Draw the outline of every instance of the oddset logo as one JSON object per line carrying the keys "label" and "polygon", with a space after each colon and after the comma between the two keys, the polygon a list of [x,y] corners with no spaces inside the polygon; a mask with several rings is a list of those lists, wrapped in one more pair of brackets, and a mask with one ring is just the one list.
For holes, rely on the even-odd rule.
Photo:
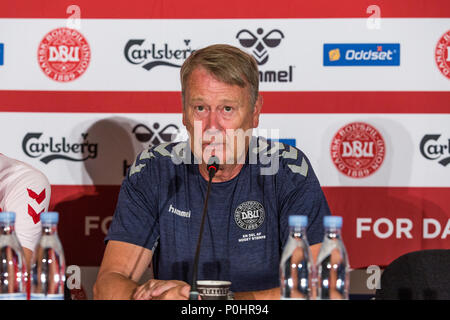
{"label": "oddset logo", "polygon": [[39,45],[38,52],[38,63],[43,72],[51,79],[58,82],[70,82],[80,77],[87,69],[90,61],[91,55],[89,44],[82,34],[76,30],[63,27],[52,30],[46,34]]}
{"label": "oddset logo", "polygon": [[383,138],[376,128],[370,125],[362,122],[353,122],[339,129],[332,140],[331,147],[331,157],[334,164],[339,171],[345,175],[352,178],[364,178],[369,176],[378,170],[384,161],[385,153],[385,143]]}

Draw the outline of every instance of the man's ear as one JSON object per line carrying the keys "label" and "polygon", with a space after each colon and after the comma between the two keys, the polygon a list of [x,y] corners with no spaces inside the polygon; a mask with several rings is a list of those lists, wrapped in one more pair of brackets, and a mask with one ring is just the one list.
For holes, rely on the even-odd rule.
{"label": "man's ear", "polygon": [[261,94],[258,94],[258,97],[256,102],[254,106],[253,113],[253,128],[257,128],[259,124],[259,118],[263,103],[263,99]]}
{"label": "man's ear", "polygon": [[186,128],[186,123],[185,116],[186,110],[184,105],[181,107],[183,108],[182,115],[182,123]]}

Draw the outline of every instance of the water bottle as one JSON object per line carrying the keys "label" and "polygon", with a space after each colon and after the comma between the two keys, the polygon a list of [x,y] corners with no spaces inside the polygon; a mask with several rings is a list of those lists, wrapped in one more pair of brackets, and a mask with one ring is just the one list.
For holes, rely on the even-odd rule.
{"label": "water bottle", "polygon": [[307,216],[293,215],[289,217],[289,236],[283,251],[280,263],[280,277],[281,299],[310,299],[312,282],[314,274],[314,266],[306,235],[307,220]]}
{"label": "water bottle", "polygon": [[31,300],[64,300],[65,270],[65,260],[62,246],[57,234],[58,212],[45,212],[41,214],[42,234],[37,246],[33,254],[33,260],[31,268],[31,292],[30,296]]}
{"label": "water bottle", "polygon": [[27,297],[26,292],[27,280],[28,275],[23,250],[15,233],[15,212],[0,212],[0,228],[1,232],[0,237],[0,300],[26,300]]}
{"label": "water bottle", "polygon": [[336,216],[326,216],[324,219],[324,223],[325,233],[324,240],[321,246],[317,260],[317,265],[318,299],[329,300],[327,299],[338,300],[343,299],[348,300],[349,276],[349,270],[350,270],[347,253],[341,237],[342,217]]}

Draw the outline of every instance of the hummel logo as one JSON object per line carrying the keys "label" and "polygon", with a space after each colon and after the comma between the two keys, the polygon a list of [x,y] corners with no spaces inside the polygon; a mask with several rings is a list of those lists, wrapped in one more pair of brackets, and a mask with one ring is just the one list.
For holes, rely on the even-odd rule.
{"label": "hummel logo", "polygon": [[[38,194],[32,190],[27,188],[27,191],[30,198],[34,200],[39,204],[40,204],[45,200],[46,196],[45,188]],[[45,207],[39,212],[35,211],[33,207],[29,204],[28,205],[28,214],[32,217],[34,224],[36,224],[40,221],[40,217],[41,213],[45,211]]]}
{"label": "hummel logo", "polygon": [[174,208],[171,204],[168,211],[182,217],[190,218],[191,214],[191,211],[184,211]]}
{"label": "hummel logo", "polygon": [[27,188],[27,190],[29,197],[35,200],[39,204],[41,204],[43,200],[45,200],[46,197],[45,188],[43,190],[40,194],[35,193],[33,190]]}
{"label": "hummel logo", "polygon": [[264,30],[263,28],[258,28],[256,32],[257,35],[246,29],[240,30],[236,36],[240,43],[243,47],[252,49],[252,53],[258,64],[259,65],[263,65],[268,61],[269,57],[268,53],[267,48],[274,48],[278,46],[284,38],[284,34],[278,29],[274,29],[269,32],[263,36]]}

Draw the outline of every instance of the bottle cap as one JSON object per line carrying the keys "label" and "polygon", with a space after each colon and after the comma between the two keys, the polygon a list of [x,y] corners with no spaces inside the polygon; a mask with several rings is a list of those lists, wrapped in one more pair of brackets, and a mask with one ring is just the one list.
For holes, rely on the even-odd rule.
{"label": "bottle cap", "polygon": [[15,221],[15,216],[16,216],[15,212],[0,212],[0,222],[5,223],[14,223]]}
{"label": "bottle cap", "polygon": [[289,216],[289,226],[294,227],[306,227],[308,222],[308,217],[304,215],[293,215]]}
{"label": "bottle cap", "polygon": [[325,216],[324,219],[324,227],[329,228],[341,228],[342,226],[343,218],[340,216]]}
{"label": "bottle cap", "polygon": [[59,219],[59,213],[57,212],[43,212],[41,215],[41,221],[44,225],[44,223],[50,224],[54,224],[58,223]]}

